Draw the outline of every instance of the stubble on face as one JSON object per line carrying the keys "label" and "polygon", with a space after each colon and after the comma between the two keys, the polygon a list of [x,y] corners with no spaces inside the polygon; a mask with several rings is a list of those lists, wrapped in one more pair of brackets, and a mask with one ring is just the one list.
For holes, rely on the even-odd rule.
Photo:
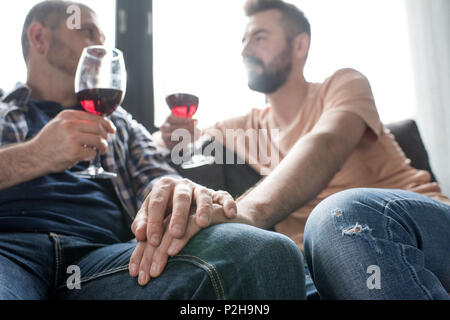
{"label": "stubble on face", "polygon": [[[244,60],[248,70],[248,87],[252,90],[266,94],[270,94],[278,90],[287,80],[292,70],[292,45],[288,42],[281,53],[274,58],[266,66],[263,61],[257,58],[248,56],[244,58]],[[255,65],[259,66],[259,70],[255,70]]]}
{"label": "stubble on face", "polygon": [[66,43],[58,33],[57,31],[52,31],[52,37],[48,53],[47,58],[48,63],[63,73],[73,77],[75,76],[77,66],[78,62],[78,56],[77,52]]}

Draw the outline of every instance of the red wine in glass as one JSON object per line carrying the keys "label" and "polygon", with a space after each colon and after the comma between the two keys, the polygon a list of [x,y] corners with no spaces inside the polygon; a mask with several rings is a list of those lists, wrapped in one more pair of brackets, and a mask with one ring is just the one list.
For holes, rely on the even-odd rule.
{"label": "red wine in glass", "polygon": [[102,116],[106,116],[112,113],[120,104],[122,100],[123,92],[122,90],[106,88],[95,88],[93,89],[86,89],[81,91],[76,94],[78,100],[83,108],[88,112]]}
{"label": "red wine in glass", "polygon": [[[183,93],[177,93],[166,96],[166,101],[172,112],[176,116],[184,118],[191,118],[196,112],[198,108],[199,102],[199,98],[195,95]],[[187,154],[191,155],[190,159],[182,163],[181,166],[183,169],[187,169],[194,168],[200,166],[214,163],[214,157],[210,156],[204,156],[202,153],[202,144],[196,145],[196,142],[189,144],[187,150]]]}
{"label": "red wine in glass", "polygon": [[175,93],[177,94],[172,94],[166,97],[166,101],[172,112],[176,116],[184,118],[191,118],[196,112],[198,108],[199,100],[197,96],[191,94],[181,93]]}
{"label": "red wine in glass", "polygon": [[[83,49],[77,68],[74,85],[75,93],[79,102],[84,109],[88,112],[102,117],[110,115],[121,104],[126,88],[126,70],[122,52],[117,49],[110,49],[104,46],[89,46]],[[89,179],[109,179],[117,177],[117,174],[113,172],[108,172],[103,169],[101,163],[101,155],[97,149],[95,158],[91,160],[89,167],[81,171],[72,173],[77,177]]]}

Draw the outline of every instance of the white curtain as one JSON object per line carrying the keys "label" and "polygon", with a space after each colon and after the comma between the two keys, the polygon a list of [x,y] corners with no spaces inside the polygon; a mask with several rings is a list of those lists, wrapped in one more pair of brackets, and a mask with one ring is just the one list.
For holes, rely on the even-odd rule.
{"label": "white curtain", "polygon": [[450,196],[450,0],[404,0],[406,4],[409,27],[413,66],[415,77],[415,82],[417,105],[417,120],[419,128],[430,158],[432,168],[444,193]]}

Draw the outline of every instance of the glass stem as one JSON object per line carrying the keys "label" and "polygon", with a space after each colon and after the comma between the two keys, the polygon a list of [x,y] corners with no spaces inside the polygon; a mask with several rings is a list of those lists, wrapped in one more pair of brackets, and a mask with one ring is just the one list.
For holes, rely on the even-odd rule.
{"label": "glass stem", "polygon": [[96,155],[94,159],[95,172],[96,174],[100,172],[98,171],[101,171],[101,161],[100,154],[98,150],[96,150]]}

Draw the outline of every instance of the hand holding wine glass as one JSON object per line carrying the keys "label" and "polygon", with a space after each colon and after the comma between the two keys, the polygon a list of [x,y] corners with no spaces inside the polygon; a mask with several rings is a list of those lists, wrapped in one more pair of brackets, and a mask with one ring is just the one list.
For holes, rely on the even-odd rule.
{"label": "hand holding wine glass", "polygon": [[[80,162],[88,161],[94,158],[97,150],[103,155],[107,150],[107,142],[108,134],[115,134],[115,128],[110,120],[90,113],[71,109],[67,109],[62,111],[54,118],[45,125],[28,143],[30,149],[28,154],[31,159],[38,159],[39,166],[34,169],[41,172],[39,176],[54,173],[60,173],[73,167]],[[82,147],[88,143],[91,147]]]}
{"label": "hand holding wine glass", "polygon": [[[174,93],[176,94],[171,94],[166,97],[166,102],[171,110],[171,111],[174,116],[186,119],[191,119],[198,109],[199,103],[199,99],[196,95],[185,93]],[[182,163],[181,166],[183,169],[187,169],[197,167],[202,165],[211,164],[214,162],[214,157],[210,156],[204,156],[202,153],[203,138],[197,141],[194,141],[192,144],[188,145],[187,152],[191,155],[190,159]],[[191,131],[195,131],[195,129]]]}
{"label": "hand holding wine glass", "polygon": [[182,129],[187,130],[191,137],[190,141],[183,141],[187,146],[189,142],[194,142],[194,137],[200,137],[201,131],[197,125],[197,120],[190,118],[184,118],[176,116],[172,113],[171,113],[160,127],[159,136],[163,143],[161,146],[164,146],[171,150],[180,143],[180,140],[172,140],[172,134],[177,130]]}
{"label": "hand holding wine glass", "polygon": [[[89,46],[84,49],[79,62],[75,79],[75,90],[78,100],[83,108],[90,113],[102,116],[106,116],[112,113],[120,104],[123,100],[126,88],[126,72],[122,52],[117,49],[108,49],[103,46]],[[78,176],[84,178],[98,178],[107,179],[117,177],[116,173],[106,172],[102,167],[100,161],[100,153],[97,151],[95,159],[90,164],[88,168],[80,172],[74,173]]]}

